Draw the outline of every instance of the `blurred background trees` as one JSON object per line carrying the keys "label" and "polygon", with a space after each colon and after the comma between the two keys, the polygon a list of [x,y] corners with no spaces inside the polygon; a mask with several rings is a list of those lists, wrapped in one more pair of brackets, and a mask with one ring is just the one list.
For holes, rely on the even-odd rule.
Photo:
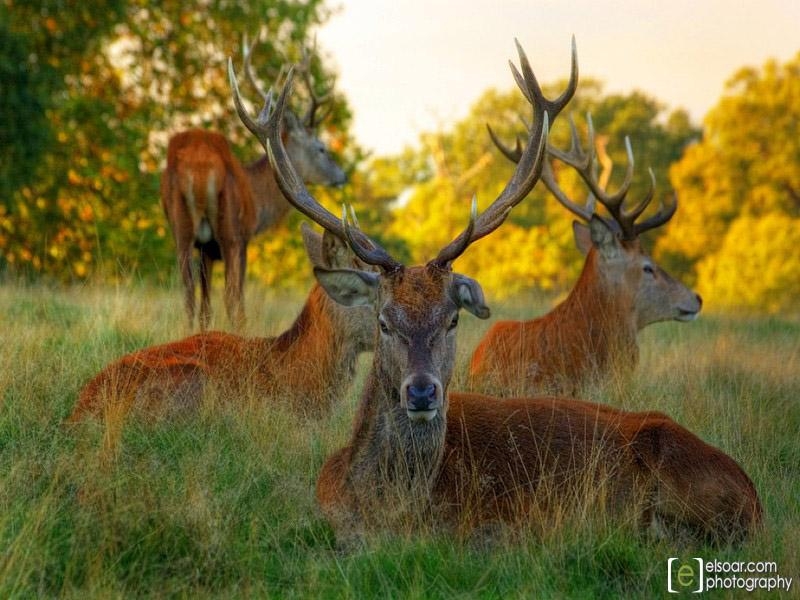
{"label": "blurred background trees", "polygon": [[[115,0],[85,2],[63,11],[63,2],[2,0],[0,18],[3,29],[0,67],[3,89],[0,95],[3,199],[0,208],[0,248],[3,264],[17,272],[67,280],[86,277],[93,273],[104,278],[135,276],[163,279],[171,274],[174,252],[158,200],[158,182],[169,135],[190,126],[213,128],[227,135],[239,157],[250,161],[262,152],[233,115],[225,62],[230,55],[240,63],[242,35],[263,33],[252,62],[268,85],[285,60],[298,61],[303,44],[328,13],[321,0],[283,0],[240,3],[212,2],[193,5],[175,1]],[[336,107],[327,125],[346,161],[354,161],[345,132],[349,114],[343,98],[335,97]],[[312,62],[320,79],[329,79],[322,63]]]}
{"label": "blurred background trees", "polygon": [[800,118],[800,57],[799,53],[784,65],[771,60],[760,69],[744,67],[728,81],[724,95],[705,117],[702,140],[691,146],[671,169],[672,182],[681,200],[681,207],[657,245],[657,254],[665,263],[678,269],[694,280],[699,290],[712,305],[721,308],[776,312],[800,305]]}
{"label": "blurred background trees", "polygon": [[[194,6],[173,1],[95,0],[62,11],[60,2],[0,0],[0,269],[13,274],[67,281],[141,278],[164,282],[174,273],[174,247],[159,205],[158,184],[169,135],[191,126],[222,131],[242,161],[254,160],[262,151],[233,114],[224,64],[229,54],[240,67],[242,35],[263,32],[253,58],[257,72],[268,85],[285,60],[294,62],[330,13],[323,0],[263,0],[245,3],[209,2]],[[551,142],[565,149],[569,144],[567,112],[572,114],[585,141],[587,112],[591,112],[597,134],[604,136],[615,166],[610,187],[618,186],[626,167],[624,136],[631,137],[637,172],[629,197],[638,198],[646,190],[648,166],[656,173],[658,200],[676,192],[681,203],[671,224],[648,234],[648,243],[664,266],[698,288],[710,307],[776,311],[798,308],[800,285],[800,54],[787,64],[770,63],[736,73],[700,130],[682,110],[669,111],[656,99],[640,92],[605,94],[601,82],[583,76],[578,93],[552,131]],[[509,78],[508,90],[487,90],[460,121],[420,136],[419,143],[396,156],[368,157],[348,134],[350,110],[339,92],[323,134],[350,173],[350,183],[342,190],[315,190],[333,211],[345,201],[354,203],[363,227],[404,261],[425,261],[465,225],[473,193],[483,209],[501,190],[514,167],[493,146],[484,128],[488,122],[509,145],[523,132],[529,109]],[[573,283],[583,261],[572,243],[571,216],[540,185],[513,213],[501,233],[476,243],[455,266],[479,279],[493,299],[533,289],[561,292]],[[250,246],[250,277],[272,286],[306,286],[311,277],[297,229],[301,217],[293,213],[285,224],[258,237]],[[556,172],[563,188],[578,200],[586,197],[576,175],[566,168]],[[320,81],[336,81],[323,53],[312,65]],[[550,86],[550,95],[563,89],[562,82]],[[246,87],[246,96],[259,97]]]}

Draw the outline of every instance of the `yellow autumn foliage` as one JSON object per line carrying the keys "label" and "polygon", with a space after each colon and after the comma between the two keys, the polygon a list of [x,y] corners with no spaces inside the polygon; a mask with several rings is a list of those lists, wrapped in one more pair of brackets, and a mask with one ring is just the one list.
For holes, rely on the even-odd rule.
{"label": "yellow autumn foliage", "polygon": [[742,216],[735,220],[724,237],[719,251],[698,263],[699,290],[710,310],[737,310],[773,314],[797,310],[800,296],[800,218],[794,218],[778,213],[771,213],[762,217]]}
{"label": "yellow autumn foliage", "polygon": [[469,274],[479,280],[486,294],[495,299],[503,299],[533,288],[550,291],[563,285],[564,264],[567,260],[560,246],[554,242],[551,234],[546,227],[538,226],[527,228],[511,223],[505,223],[502,229],[502,233],[488,237],[476,243],[457,261],[456,267],[459,272]]}

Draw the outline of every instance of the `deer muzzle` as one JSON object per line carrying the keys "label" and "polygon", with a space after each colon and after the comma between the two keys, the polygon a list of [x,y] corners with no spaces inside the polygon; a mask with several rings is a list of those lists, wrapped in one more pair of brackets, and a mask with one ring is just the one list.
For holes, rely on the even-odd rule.
{"label": "deer muzzle", "polygon": [[443,395],[441,382],[436,378],[429,375],[407,377],[401,388],[401,400],[409,418],[413,422],[427,422],[435,418],[442,406]]}

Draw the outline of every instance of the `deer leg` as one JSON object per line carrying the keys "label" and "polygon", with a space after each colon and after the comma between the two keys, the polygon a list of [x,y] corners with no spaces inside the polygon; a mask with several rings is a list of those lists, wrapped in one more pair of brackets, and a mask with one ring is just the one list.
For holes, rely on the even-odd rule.
{"label": "deer leg", "polygon": [[235,329],[240,330],[244,325],[243,292],[243,288],[246,254],[246,246],[242,244],[236,244],[223,251],[225,270],[225,301],[228,317]]}
{"label": "deer leg", "polygon": [[195,300],[194,279],[192,269],[192,247],[191,242],[187,243],[180,243],[178,249],[178,266],[184,286],[184,300],[185,308],[188,320],[189,330],[191,331],[193,327],[195,310]]}
{"label": "deer leg", "polygon": [[201,301],[199,318],[201,331],[206,331],[209,325],[211,313],[210,304],[210,279],[212,275],[213,265],[213,257],[202,250],[200,252],[200,275]]}
{"label": "deer leg", "polygon": [[699,534],[714,541],[736,541],[751,533],[762,521],[762,507],[753,483],[741,467],[728,455],[705,442],[667,417],[659,416],[640,428],[634,441],[634,447],[654,475],[655,485],[655,514],[669,522],[679,524],[694,535]]}

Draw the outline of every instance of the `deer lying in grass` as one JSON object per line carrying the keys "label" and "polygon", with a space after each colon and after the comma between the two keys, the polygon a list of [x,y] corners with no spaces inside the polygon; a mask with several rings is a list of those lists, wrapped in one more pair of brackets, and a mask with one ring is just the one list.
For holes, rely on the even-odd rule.
{"label": "deer lying in grass", "polygon": [[[595,156],[594,133],[589,116],[588,153],[581,149],[579,136],[572,120],[572,148],[566,153],[548,145],[548,154],[577,170],[591,192],[586,207],[575,203],[559,188],[549,164],[546,160],[542,180],[561,204],[587,224],[573,222],[576,244],[586,258],[580,278],[567,298],[548,314],[530,321],[500,321],[491,327],[474,351],[470,367],[470,379],[474,389],[503,395],[542,393],[577,394],[588,385],[608,381],[612,376],[630,374],[638,361],[637,332],[649,324],[666,320],[689,321],[697,317],[702,305],[701,298],[654,263],[641,246],[639,234],[666,223],[676,211],[676,201],[637,224],[637,219],[648,206],[655,190],[651,172],[651,189],[632,209],[626,210],[623,206],[633,175],[633,156],[627,139],[628,167],[624,182],[616,193],[609,195],[598,181],[594,164]],[[520,146],[512,150],[504,146],[489,129],[493,141],[515,163],[521,156]],[[607,209],[610,217],[601,217],[594,209],[595,197]]]}
{"label": "deer lying in grass", "polygon": [[[218,133],[194,129],[177,134],[170,139],[167,151],[167,165],[161,180],[162,205],[173,234],[177,249],[178,263],[185,290],[185,304],[190,330],[193,326],[195,310],[195,286],[192,265],[193,247],[199,251],[199,279],[201,294],[199,321],[201,331],[207,329],[210,318],[210,280],[214,260],[222,260],[225,267],[225,305],[229,319],[238,330],[244,325],[243,286],[246,269],[247,245],[253,236],[278,223],[288,212],[289,208],[276,185],[268,159],[264,156],[243,168],[233,155],[226,139]],[[315,135],[316,118],[321,99],[314,94],[312,82],[306,77],[311,104],[303,121],[287,110],[282,123],[282,135],[289,154],[304,181],[316,184],[339,185],[345,182],[345,174],[332,158],[326,147]],[[252,48],[245,43],[245,69],[254,87],[265,96],[251,70]],[[310,71],[307,53],[303,72]]]}
{"label": "deer lying in grass", "polygon": [[270,100],[255,120],[244,109],[231,63],[228,67],[239,117],[269,152],[282,192],[297,209],[335,235],[345,238],[362,261],[380,268],[378,273],[352,269],[315,268],[315,276],[331,297],[346,306],[370,306],[377,326],[374,360],[364,387],[350,442],[327,459],[317,481],[317,499],[341,542],[368,530],[386,528],[393,530],[428,516],[436,524],[468,531],[485,524],[530,522],[553,514],[555,501],[580,504],[584,499],[575,491],[588,481],[591,488],[608,487],[606,510],[613,515],[630,503],[638,504],[640,521],[671,519],[720,539],[750,530],[760,521],[761,507],[750,479],[732,459],[660,413],[630,413],[609,407],[561,398],[526,398],[503,400],[485,396],[447,392],[455,361],[455,336],[461,307],[484,320],[490,315],[478,282],[452,271],[452,264],[469,245],[501,226],[509,211],[531,191],[541,174],[549,117],[555,118],[574,92],[577,82],[575,45],[569,88],[555,101],[546,100],[520,47],[521,73],[511,68],[534,113],[528,143],[509,182],[496,200],[478,217],[474,208],[468,227],[425,266],[405,267],[344,218],[339,221],[310,195],[291,165],[280,140],[279,125],[291,84],[291,74],[274,108]]}
{"label": "deer lying in grass", "polygon": [[[246,338],[221,332],[205,332],[175,342],[154,346],[129,354],[110,364],[84,386],[68,422],[76,422],[89,415],[100,416],[109,411],[124,415],[132,411],[146,418],[155,419],[196,411],[209,387],[216,390],[220,398],[237,400],[249,394],[256,398],[285,403],[301,413],[321,413],[342,396],[353,376],[358,353],[372,349],[374,338],[371,313],[365,308],[346,308],[332,301],[319,286],[314,285],[302,310],[291,327],[277,338]],[[313,264],[318,268],[370,268],[358,261],[339,238],[327,232],[322,237],[303,224],[303,233],[306,249]]]}

